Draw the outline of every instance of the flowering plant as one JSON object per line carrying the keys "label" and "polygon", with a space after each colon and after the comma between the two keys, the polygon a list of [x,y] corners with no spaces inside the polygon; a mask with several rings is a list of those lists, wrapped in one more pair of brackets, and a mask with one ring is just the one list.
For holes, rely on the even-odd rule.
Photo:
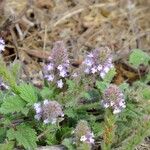
{"label": "flowering plant", "polygon": [[[62,40],[55,43],[50,56],[43,68],[43,80],[45,81],[45,85],[40,89],[29,83],[16,79],[16,76],[11,72],[19,71],[12,67],[12,71],[5,64],[1,56],[0,61],[0,85],[1,89],[0,96],[0,143],[0,149],[13,149],[15,148],[34,149],[38,146],[63,144],[62,145],[70,150],[84,150],[101,149],[108,150],[118,148],[119,150],[124,149],[134,149],[147,134],[150,128],[149,107],[150,92],[149,87],[150,78],[149,74],[143,77],[140,81],[136,82],[131,85],[125,82],[117,86],[113,81],[116,74],[115,66],[113,62],[113,56],[110,49],[107,47],[96,48],[86,55],[83,61],[76,72],[69,60],[69,54]],[[146,65],[148,64],[150,57],[145,53],[139,50],[137,52],[135,49],[129,58],[129,63],[134,66],[139,67],[135,63],[135,59],[142,57],[139,61],[144,59],[146,56]],[[3,39],[0,39],[0,52],[4,51],[5,47],[5,43]],[[92,81],[93,84],[88,84]]]}

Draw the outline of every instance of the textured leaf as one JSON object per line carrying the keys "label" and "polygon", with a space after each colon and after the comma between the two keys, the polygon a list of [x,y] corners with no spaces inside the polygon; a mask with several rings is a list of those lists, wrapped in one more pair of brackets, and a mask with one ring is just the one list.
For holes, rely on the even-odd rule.
{"label": "textured leaf", "polygon": [[21,98],[27,102],[30,104],[28,105],[30,105],[34,104],[37,100],[37,93],[36,95],[34,87],[30,84],[23,83],[25,84],[21,84],[19,87],[19,90]]}
{"label": "textured leaf", "polygon": [[129,59],[129,63],[131,63],[134,67],[138,67],[140,64],[148,65],[148,63],[150,60],[150,56],[147,55],[149,54],[147,54],[141,50],[140,49],[137,49],[133,50],[133,51],[130,56]]}
{"label": "textured leaf", "polygon": [[96,81],[96,87],[103,93],[107,87],[108,85],[109,84],[103,81]]}
{"label": "textured leaf", "polygon": [[36,145],[37,138],[35,130],[29,127],[30,126],[23,125],[18,126],[16,129],[18,130],[16,131],[15,132],[15,137],[19,145],[23,145],[25,149],[33,150],[34,149],[37,147],[37,143]]}
{"label": "textured leaf", "polygon": [[6,97],[8,98],[4,99],[4,101],[0,108],[0,112],[4,114],[12,113],[17,112],[19,112],[24,108],[25,104],[25,103],[20,97],[16,96],[9,96],[11,97]]}
{"label": "textured leaf", "polygon": [[19,78],[21,70],[21,62],[17,60],[16,60],[11,64],[10,65],[10,70],[12,74],[16,80]]}
{"label": "textured leaf", "polygon": [[144,99],[149,100],[150,100],[150,88],[148,87],[144,89],[143,90],[142,92]]}
{"label": "textured leaf", "polygon": [[76,116],[76,112],[71,108],[69,108],[65,110],[65,115],[66,115],[71,118],[74,118]]}
{"label": "textured leaf", "polygon": [[104,82],[110,83],[116,74],[116,72],[115,68],[112,68],[106,75],[104,79]]}
{"label": "textured leaf", "polygon": [[3,60],[1,58],[0,60],[0,75],[7,84],[8,85],[10,86],[12,90],[16,93],[18,93],[17,88],[17,86],[16,81],[11,72],[10,70],[9,72],[9,70],[6,66]]}
{"label": "textured leaf", "polygon": [[5,139],[6,129],[2,128],[0,128],[0,143],[3,143]]}
{"label": "textured leaf", "polygon": [[66,82],[68,86],[68,89],[70,92],[75,90],[76,86],[75,82],[72,80],[67,80]]}
{"label": "textured leaf", "polygon": [[42,98],[46,99],[50,99],[54,97],[55,91],[54,90],[56,89],[53,88],[49,89],[51,88],[44,87],[41,91],[40,93],[42,97]]}
{"label": "textured leaf", "polygon": [[13,150],[14,144],[14,142],[10,142],[8,143],[0,144],[0,150]]}
{"label": "textured leaf", "polygon": [[74,142],[70,139],[68,138],[65,138],[62,143],[62,144],[70,150],[75,150],[75,146],[74,148],[72,143]]}
{"label": "textured leaf", "polygon": [[7,136],[9,140],[11,140],[15,139],[15,133],[14,129],[10,128],[7,132]]}

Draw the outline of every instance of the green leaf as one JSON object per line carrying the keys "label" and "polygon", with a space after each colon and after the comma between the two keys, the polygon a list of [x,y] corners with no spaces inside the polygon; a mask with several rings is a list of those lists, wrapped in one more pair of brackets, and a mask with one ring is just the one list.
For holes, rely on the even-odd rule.
{"label": "green leaf", "polygon": [[28,126],[24,125],[20,125],[15,129],[17,129],[14,134],[15,134],[15,137],[19,145],[23,145],[25,149],[32,150],[36,148],[37,147],[36,140],[37,142],[37,138],[35,130]]}
{"label": "green leaf", "polygon": [[14,146],[14,142],[10,142],[8,143],[0,144],[0,150],[13,150]]}
{"label": "green leaf", "polygon": [[0,108],[0,112],[3,114],[14,113],[15,112],[19,112],[24,108],[25,104],[25,102],[18,96],[10,96],[11,97],[7,97],[5,100],[4,98],[4,101]]}
{"label": "green leaf", "polygon": [[74,142],[71,140],[72,139],[66,138],[62,141],[62,144],[70,150],[75,150],[75,148],[72,143]]}
{"label": "green leaf", "polygon": [[23,115],[24,114],[26,117],[28,115],[29,109],[28,107],[24,107],[21,111]]}
{"label": "green leaf", "polygon": [[41,91],[40,93],[42,97],[42,98],[46,99],[50,99],[54,97],[55,91],[54,93],[55,89],[56,88],[51,88],[51,89],[47,87],[44,87]]}
{"label": "green leaf", "polygon": [[3,143],[5,139],[6,133],[6,129],[4,128],[0,128],[0,143]]}
{"label": "green leaf", "polygon": [[122,91],[128,90],[129,88],[129,84],[124,82],[125,83],[120,84],[119,87]]}
{"label": "green leaf", "polygon": [[10,63],[9,69],[16,80],[16,82],[18,78],[19,79],[20,74],[21,70],[20,72],[21,68],[21,62],[17,60],[15,60],[11,65]]}
{"label": "green leaf", "polygon": [[92,124],[92,129],[95,135],[98,136],[102,136],[102,135],[104,131],[104,127],[102,126],[105,126],[101,123],[97,123],[95,122],[93,123]]}
{"label": "green leaf", "polygon": [[108,85],[109,84],[103,81],[96,81],[96,87],[103,93],[107,87]]}
{"label": "green leaf", "polygon": [[9,128],[11,129],[7,130],[7,136],[9,140],[11,140],[15,139],[15,132],[13,128]]}
{"label": "green leaf", "polygon": [[17,94],[18,93],[17,88],[17,86],[16,81],[11,72],[6,66],[5,62],[1,59],[3,58],[0,58],[0,75],[7,84],[8,85],[10,86],[13,91]]}
{"label": "green leaf", "polygon": [[76,87],[76,83],[72,80],[66,80],[66,84],[68,85],[68,90],[70,91],[74,91]]}
{"label": "green leaf", "polygon": [[140,64],[148,65],[148,63],[150,60],[150,56],[148,56],[148,54],[139,49],[134,49],[129,58],[129,63],[133,65],[133,66],[137,68]]}
{"label": "green leaf", "polygon": [[104,78],[104,82],[111,83],[112,80],[116,74],[116,72],[115,68],[110,69],[109,71]]}
{"label": "green leaf", "polygon": [[20,97],[27,102],[28,102],[29,105],[33,105],[37,100],[37,94],[35,92],[35,88],[30,84],[23,83],[18,87],[20,88],[18,88],[20,93]]}
{"label": "green leaf", "polygon": [[89,92],[83,91],[82,93],[83,97],[89,100],[91,99],[91,96]]}
{"label": "green leaf", "polygon": [[144,99],[149,100],[150,100],[150,87],[148,87],[144,89],[143,90],[142,92]]}
{"label": "green leaf", "polygon": [[65,109],[64,113],[66,113],[64,114],[71,118],[74,118],[76,115],[76,113],[73,108],[69,107],[67,108],[69,109]]}

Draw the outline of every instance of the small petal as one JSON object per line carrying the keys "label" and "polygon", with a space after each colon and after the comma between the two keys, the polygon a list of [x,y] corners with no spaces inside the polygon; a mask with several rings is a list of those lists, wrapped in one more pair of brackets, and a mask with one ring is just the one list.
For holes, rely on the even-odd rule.
{"label": "small petal", "polygon": [[62,65],[60,65],[56,68],[60,71],[64,68]]}
{"label": "small petal", "polygon": [[78,75],[79,74],[75,73],[71,76],[73,77],[77,77]]}
{"label": "small petal", "polygon": [[4,51],[5,47],[5,42],[1,37],[0,40],[0,52],[3,51]]}
{"label": "small petal", "polygon": [[50,104],[49,103],[49,102],[46,98],[46,100],[44,100],[44,103],[43,101],[44,105]]}
{"label": "small petal", "polygon": [[102,65],[98,65],[97,70],[100,71],[102,70]]}
{"label": "small petal", "polygon": [[36,114],[34,117],[35,119],[39,121],[41,119],[41,115],[40,114]]}
{"label": "small petal", "polygon": [[34,106],[34,110],[35,108],[36,113],[41,113],[42,111],[41,104],[39,103],[35,103]]}
{"label": "small petal", "polygon": [[46,75],[45,78],[49,81],[53,81],[54,79],[54,75]]}
{"label": "small petal", "polygon": [[121,112],[121,110],[117,108],[116,107],[113,111],[113,114],[117,114]]}
{"label": "small petal", "polygon": [[40,106],[41,108],[41,103],[35,103],[34,106],[35,109],[39,108]]}
{"label": "small petal", "polygon": [[95,68],[91,68],[91,71],[93,74],[97,72],[97,69]]}
{"label": "small petal", "polygon": [[56,124],[57,119],[55,118],[53,118],[51,122],[51,124]]}
{"label": "small petal", "polygon": [[90,138],[89,141],[91,144],[94,144],[94,139],[92,138]]}
{"label": "small petal", "polygon": [[67,75],[67,74],[66,70],[61,70],[59,76],[62,77],[66,77]]}
{"label": "small petal", "polygon": [[105,102],[103,99],[102,102],[101,102],[104,108],[108,108],[110,106],[109,103]]}
{"label": "small petal", "polygon": [[50,71],[54,69],[54,65],[51,63],[47,65],[46,68],[49,72]]}
{"label": "small petal", "polygon": [[110,106],[114,106],[115,103],[111,101],[110,104]]}
{"label": "small petal", "polygon": [[86,141],[87,138],[84,136],[86,135],[82,136],[81,135],[80,141],[84,141],[82,142]]}
{"label": "small petal", "polygon": [[64,113],[63,114],[62,112],[61,117],[64,117]]}
{"label": "small petal", "polygon": [[91,59],[87,59],[83,62],[88,66],[92,66],[93,65],[93,61]]}
{"label": "small petal", "polygon": [[109,72],[110,68],[106,66],[103,71],[107,74]]}
{"label": "small petal", "polygon": [[50,123],[49,119],[45,119],[43,122],[45,123],[43,124],[47,124]]}
{"label": "small petal", "polygon": [[101,72],[100,75],[102,79],[105,77],[106,73],[105,72]]}
{"label": "small petal", "polygon": [[88,57],[93,58],[94,57],[93,53],[89,53],[89,55],[87,55]]}
{"label": "small petal", "polygon": [[90,69],[88,68],[87,68],[83,71],[87,74],[91,73],[90,72]]}
{"label": "small petal", "polygon": [[64,87],[63,86],[63,84],[62,79],[61,79],[57,81],[57,86],[60,88]]}

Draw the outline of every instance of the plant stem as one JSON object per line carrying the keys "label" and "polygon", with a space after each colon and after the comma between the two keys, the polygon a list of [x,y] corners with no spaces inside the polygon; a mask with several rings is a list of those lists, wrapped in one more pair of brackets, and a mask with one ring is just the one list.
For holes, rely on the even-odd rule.
{"label": "plant stem", "polygon": [[104,128],[103,139],[102,150],[111,150],[111,146],[113,142],[115,134],[115,116],[111,111],[110,109],[106,109],[104,121]]}

